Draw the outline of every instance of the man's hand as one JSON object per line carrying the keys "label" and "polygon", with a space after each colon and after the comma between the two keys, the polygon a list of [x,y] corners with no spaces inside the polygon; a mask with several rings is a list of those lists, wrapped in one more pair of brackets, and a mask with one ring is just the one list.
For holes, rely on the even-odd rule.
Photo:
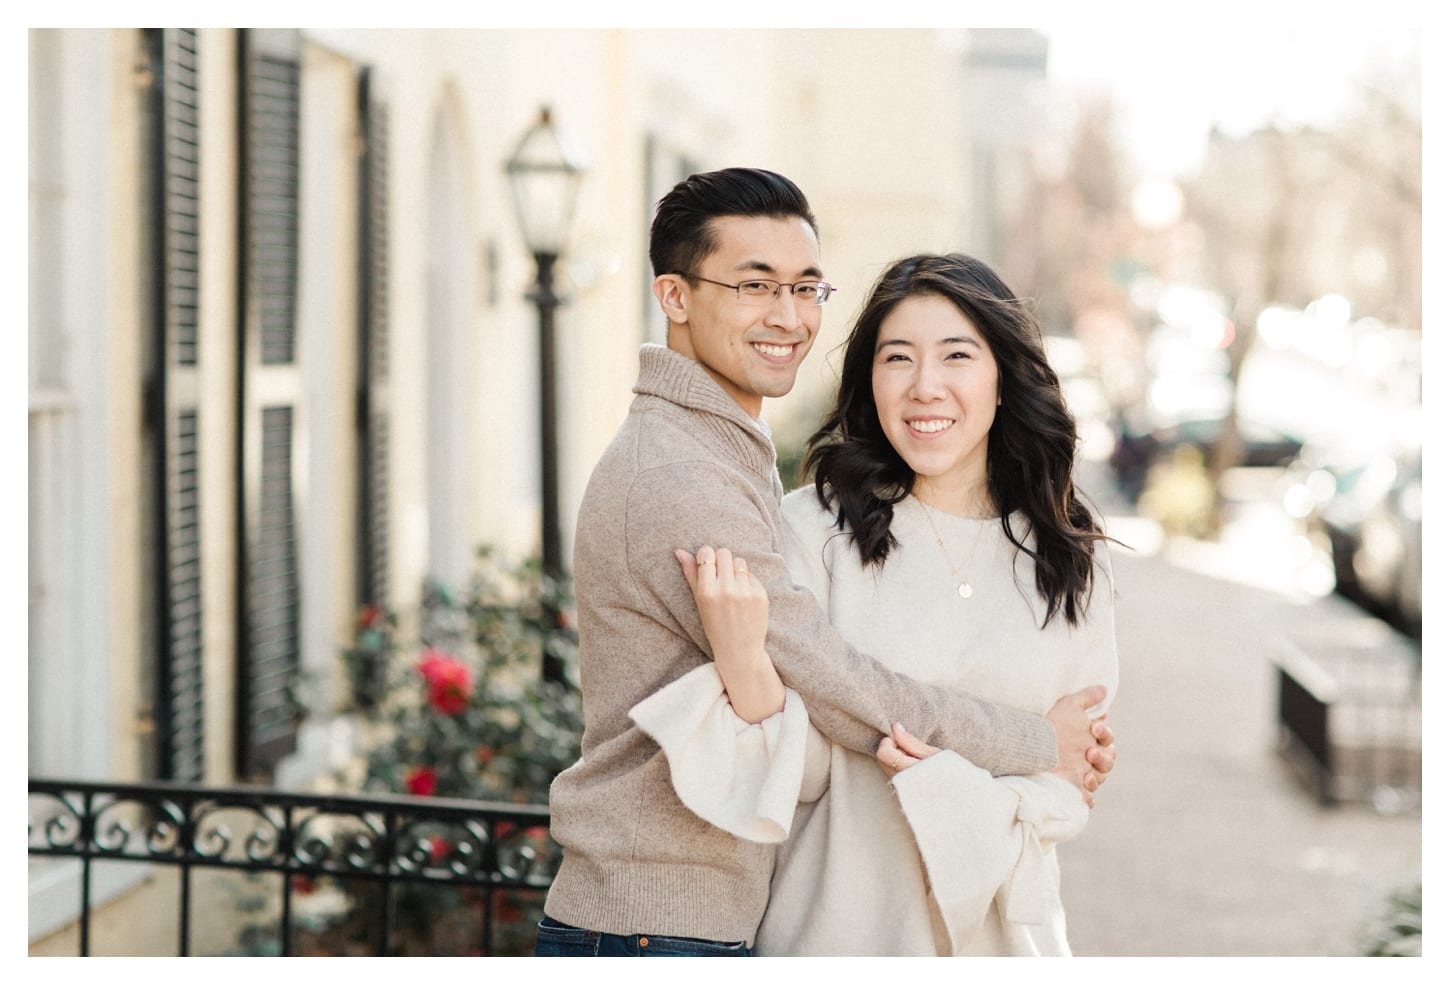
{"label": "man's hand", "polygon": [[1058,766],[1053,771],[1078,787],[1089,807],[1094,805],[1094,792],[1100,787],[1115,764],[1116,753],[1111,730],[1102,719],[1090,719],[1087,710],[1107,700],[1107,687],[1096,685],[1063,697],[1045,714],[1057,733]]}
{"label": "man's hand", "polygon": [[1107,715],[1094,720],[1090,729],[1091,733],[1096,740],[1097,745],[1089,748],[1086,755],[1089,762],[1094,767],[1095,791],[1106,779],[1106,774],[1112,770],[1115,764],[1116,752],[1114,734],[1106,722]]}
{"label": "man's hand", "polygon": [[930,746],[907,731],[900,723],[893,725],[891,735],[882,738],[877,748],[876,757],[878,764],[889,779],[898,773],[912,765],[940,751],[937,747]]}

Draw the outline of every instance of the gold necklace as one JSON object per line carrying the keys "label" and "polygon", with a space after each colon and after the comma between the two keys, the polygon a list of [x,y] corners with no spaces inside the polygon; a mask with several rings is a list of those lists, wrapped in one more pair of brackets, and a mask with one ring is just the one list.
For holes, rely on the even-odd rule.
{"label": "gold necklace", "polygon": [[[923,513],[943,555],[946,559],[957,582],[956,592],[961,599],[970,599],[974,593],[973,587],[961,574],[946,548],[927,507],[921,500],[913,497]],[[985,519],[979,522],[967,560],[968,564],[975,555],[977,546],[980,540],[983,528],[987,525]]]}

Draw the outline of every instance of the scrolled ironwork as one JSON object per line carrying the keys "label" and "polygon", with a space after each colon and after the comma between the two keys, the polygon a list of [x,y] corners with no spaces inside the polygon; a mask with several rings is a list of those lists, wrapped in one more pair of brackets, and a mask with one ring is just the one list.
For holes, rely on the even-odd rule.
{"label": "scrolled ironwork", "polygon": [[491,840],[486,826],[474,823],[443,824],[432,818],[407,818],[399,823],[395,841],[394,863],[401,872],[420,873],[432,871],[447,871],[463,880],[471,883],[488,882],[490,877],[488,844]]}
{"label": "scrolled ironwork", "polygon": [[282,813],[255,799],[232,796],[222,796],[213,798],[198,798],[189,802],[190,809],[183,828],[190,832],[189,861],[266,868],[278,863],[283,836],[284,821],[278,820]]}
{"label": "scrolled ironwork", "polygon": [[366,811],[308,811],[295,823],[292,856],[298,866],[336,874],[378,873],[384,870],[381,846],[385,840],[385,833],[379,820]]}
{"label": "scrolled ironwork", "polygon": [[132,820],[125,816],[117,816],[129,807],[136,806],[132,800],[114,799],[93,812],[93,821],[91,839],[95,851],[99,854],[124,856],[135,832]]}
{"label": "scrolled ironwork", "polygon": [[38,794],[32,793],[28,821],[28,842],[32,850],[42,846],[47,848],[58,849],[73,846],[83,833],[82,810],[72,799],[56,794]]}
{"label": "scrolled ironwork", "polygon": [[146,845],[148,853],[153,857],[175,855],[184,851],[183,832],[186,826],[186,818],[180,806],[173,801],[161,801],[156,804],[154,808],[161,816],[154,820],[147,834]]}
{"label": "scrolled ironwork", "polygon": [[548,847],[553,844],[548,837],[546,826],[517,827],[498,838],[497,866],[500,873],[505,877],[523,884],[536,883],[549,884],[557,868],[557,851],[550,851]]}
{"label": "scrolled ironwork", "polygon": [[203,826],[201,818],[197,820],[196,827],[191,839],[191,849],[200,860],[208,860],[223,861],[232,845],[232,834],[230,829],[224,822],[217,822],[208,826]]}
{"label": "scrolled ironwork", "polygon": [[81,835],[81,826],[77,815],[70,813],[56,815],[46,820],[44,827],[46,842],[49,846],[55,848],[73,845]]}

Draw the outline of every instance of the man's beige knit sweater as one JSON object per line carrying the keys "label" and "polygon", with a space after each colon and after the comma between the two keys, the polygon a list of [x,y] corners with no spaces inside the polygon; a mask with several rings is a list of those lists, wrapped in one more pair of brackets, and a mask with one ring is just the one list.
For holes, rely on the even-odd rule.
{"label": "man's beige knit sweater", "polygon": [[701,820],[678,800],[663,751],[628,718],[632,706],[712,658],[694,601],[672,552],[712,544],[745,557],[771,597],[767,648],[783,679],[802,696],[814,726],[841,745],[869,754],[895,721],[932,744],[951,749],[995,775],[1032,774],[1055,767],[1055,734],[1045,718],[927,685],[888,670],[843,642],[810,592],[792,584],[783,555],[782,494],[770,438],[695,361],[659,345],[645,345],[630,413],[596,466],[581,503],[573,556],[585,721],[581,758],[551,786],[551,834],[566,850],[544,910],[566,924],[612,934],[652,934],[751,942],[767,903],[774,847],[737,838]]}

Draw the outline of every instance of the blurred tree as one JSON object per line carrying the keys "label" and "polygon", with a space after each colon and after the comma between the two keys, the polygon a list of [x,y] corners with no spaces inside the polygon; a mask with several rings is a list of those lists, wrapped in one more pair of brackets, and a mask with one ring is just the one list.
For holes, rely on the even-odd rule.
{"label": "blurred tree", "polygon": [[[1201,277],[1228,300],[1236,332],[1227,348],[1236,403],[1239,372],[1255,344],[1257,315],[1270,304],[1299,308],[1330,293],[1351,299],[1355,315],[1420,330],[1421,146],[1418,63],[1413,66],[1382,67],[1376,77],[1360,81],[1360,102],[1334,125],[1323,127],[1265,127],[1242,138],[1213,133],[1200,169],[1185,181],[1185,220],[1202,229]],[[1213,477],[1243,461],[1243,446],[1232,415],[1207,463]]]}
{"label": "blurred tree", "polygon": [[[1421,144],[1419,55],[1358,68],[1359,98],[1334,122],[1316,127],[1273,125],[1239,137],[1214,131],[1199,166],[1176,182],[1183,195],[1180,215],[1159,227],[1138,224],[1132,206],[1136,180],[1116,131],[1116,110],[1110,99],[1093,95],[1080,104],[1066,144],[1039,147],[1031,162],[1037,182],[1008,234],[1002,273],[1018,291],[1033,298],[1044,332],[1079,337],[1115,408],[1127,418],[1145,399],[1147,376],[1141,350],[1158,318],[1154,298],[1165,286],[1184,284],[1224,298],[1231,325],[1223,341],[1235,407],[1240,374],[1256,343],[1258,314],[1271,303],[1300,308],[1330,293],[1351,301],[1353,315],[1420,330]],[[1243,444],[1233,415],[1206,460],[1210,480],[1243,461]]]}
{"label": "blurred tree", "polygon": [[1115,108],[1109,100],[1089,99],[1081,108],[1062,164],[1048,172],[1039,170],[1036,193],[1026,196],[1024,209],[1013,224],[1012,247],[1002,273],[1018,292],[1035,298],[1038,318],[1048,334],[1074,334],[1074,327],[1087,313],[1101,309],[1126,312],[1128,306],[1121,272],[1123,259],[1131,253],[1132,230],[1128,202],[1127,170],[1117,134]]}

